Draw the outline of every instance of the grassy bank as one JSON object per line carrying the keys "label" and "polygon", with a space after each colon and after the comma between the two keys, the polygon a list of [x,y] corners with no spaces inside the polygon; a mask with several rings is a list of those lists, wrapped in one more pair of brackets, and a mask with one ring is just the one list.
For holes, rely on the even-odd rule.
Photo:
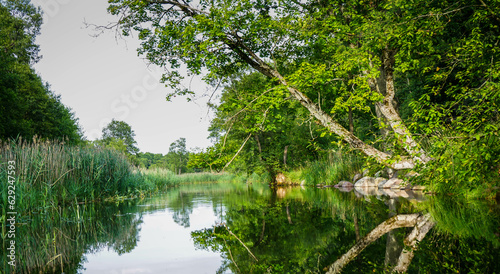
{"label": "grassy bank", "polygon": [[143,181],[141,189],[152,191],[163,189],[166,187],[182,184],[196,183],[203,182],[219,182],[223,181],[227,182],[232,181],[237,177],[230,174],[220,174],[204,172],[202,173],[189,173],[178,175],[173,172],[169,170],[163,169],[141,169],[134,172]]}
{"label": "grassy bank", "polygon": [[[119,197],[136,197],[163,190],[181,183],[204,182],[208,181],[231,180],[231,175],[219,175],[203,173],[197,174],[176,175],[172,172],[164,170],[136,170],[132,168],[125,156],[113,150],[87,146],[68,146],[61,143],[51,142],[17,140],[0,143],[0,164],[1,198],[4,205],[8,205],[9,195],[8,190],[15,194],[15,208],[17,212],[25,212],[46,207],[54,207],[67,204],[109,199]],[[2,216],[8,210],[4,206]],[[12,187],[8,188],[10,180]]]}
{"label": "grassy bank", "polygon": [[302,183],[313,186],[319,184],[325,184],[329,185],[336,184],[340,181],[344,180],[351,181],[354,175],[361,172],[364,163],[363,158],[353,153],[345,152],[331,153],[327,159],[315,161],[310,163],[305,166],[285,173],[285,176],[290,183]]}

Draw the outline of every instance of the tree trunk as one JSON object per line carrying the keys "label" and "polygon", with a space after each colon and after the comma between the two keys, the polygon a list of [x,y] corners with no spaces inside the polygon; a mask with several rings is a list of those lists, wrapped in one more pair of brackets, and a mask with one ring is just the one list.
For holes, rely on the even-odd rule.
{"label": "tree trunk", "polygon": [[289,145],[285,146],[283,160],[283,161],[285,168],[287,164],[287,160],[288,148],[290,146],[287,146]]}
{"label": "tree trunk", "polygon": [[418,243],[422,241],[428,232],[432,229],[435,224],[435,222],[431,219],[430,214],[426,214],[419,221],[415,227],[412,231],[407,237],[404,242],[405,243],[405,247],[401,253],[398,260],[396,265],[392,272],[396,272],[401,273],[406,272],[414,256],[414,251],[416,250]]}
{"label": "tree trunk", "polygon": [[385,221],[379,225],[358,242],[346,253],[339,258],[339,259],[329,266],[327,273],[340,273],[343,267],[349,263],[353,259],[365,248],[370,244],[391,230],[396,228],[407,227],[413,227],[424,218],[419,214],[408,214],[406,215],[397,215]]}
{"label": "tree trunk", "polygon": [[356,242],[357,243],[359,242],[361,238],[360,234],[359,223],[358,218],[356,213],[355,212],[353,218],[355,230]]}
{"label": "tree trunk", "polygon": [[[234,31],[220,36],[220,42],[224,43],[246,63],[264,75],[277,80],[282,85],[288,89],[289,93],[307,109],[325,127],[331,132],[337,135],[354,148],[360,150],[368,156],[372,157],[378,162],[395,169],[412,169],[415,165],[414,161],[426,162],[431,159],[420,149],[408,130],[404,125],[399,115],[395,112],[391,102],[394,97],[394,91],[392,69],[394,57],[393,53],[387,50],[383,54],[385,77],[387,88],[387,95],[383,102],[377,104],[383,114],[387,119],[394,132],[412,158],[402,158],[394,159],[389,155],[365,143],[342,126],[331,117],[328,113],[323,111],[318,105],[313,102],[303,93],[296,88],[289,85],[284,78],[277,70],[270,66],[246,45],[243,39],[239,37],[237,31]],[[187,4],[176,1],[164,1],[161,3],[178,7],[182,13],[186,16],[194,18],[198,15],[205,12],[192,7]],[[145,1],[149,4],[160,3],[155,1]]]}
{"label": "tree trunk", "polygon": [[237,152],[232,158],[223,168],[221,172],[224,172],[225,168],[227,168],[237,156],[242,150],[248,140],[251,136],[253,134],[249,134],[247,138],[246,138],[241,146]]}
{"label": "tree trunk", "polygon": [[318,105],[313,102],[302,92],[288,84],[283,76],[277,71],[268,65],[253,52],[239,39],[236,42],[228,38],[224,42],[246,62],[255,69],[268,77],[277,79],[282,85],[286,87],[291,95],[298,101],[325,127],[331,132],[337,135],[352,146],[355,149],[359,149],[368,156],[372,157],[378,162],[395,169],[412,169],[415,165],[412,159],[404,158],[398,161],[390,161],[391,156],[365,143],[356,136],[347,130],[337,122],[327,113],[320,109]]}
{"label": "tree trunk", "polygon": [[292,223],[289,207],[288,203],[286,206],[286,209],[287,217],[289,224],[293,224],[293,221]]}
{"label": "tree trunk", "polygon": [[[402,246],[398,240],[398,229],[394,229],[387,233],[386,248],[384,264],[386,270],[389,269],[397,264],[398,258],[402,250]],[[389,217],[393,217],[397,212],[397,203],[396,199],[388,199],[387,203],[389,211]]]}
{"label": "tree trunk", "polygon": [[348,109],[348,113],[349,127],[349,131],[352,133],[354,133],[353,115],[352,107],[349,107]]}
{"label": "tree trunk", "polygon": [[259,137],[258,138],[258,134],[256,134],[255,137],[257,145],[257,146],[259,153],[259,160],[263,161],[262,160],[262,149]]}
{"label": "tree trunk", "polygon": [[[382,55],[382,65],[379,79],[369,79],[368,82],[372,90],[375,90],[385,96],[382,102],[376,102],[375,106],[385,118],[388,124],[393,131],[397,139],[406,151],[410,154],[414,161],[424,163],[428,163],[431,159],[412,137],[411,133],[405,125],[396,110],[394,102],[395,92],[393,72],[394,58],[395,52],[386,48]],[[385,84],[379,84],[382,80]]]}

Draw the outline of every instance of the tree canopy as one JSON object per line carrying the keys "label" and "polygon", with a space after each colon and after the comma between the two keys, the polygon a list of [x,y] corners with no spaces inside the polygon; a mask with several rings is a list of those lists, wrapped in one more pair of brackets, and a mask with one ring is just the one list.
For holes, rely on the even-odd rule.
{"label": "tree canopy", "polygon": [[39,60],[39,47],[35,43],[35,37],[39,34],[42,21],[41,11],[35,7],[27,0],[0,1],[0,139],[23,137],[29,139],[35,136],[45,139],[64,139],[71,143],[76,143],[82,140],[82,134],[78,121],[71,109],[62,104],[60,96],[55,94],[50,88],[35,72],[31,65]]}
{"label": "tree canopy", "polygon": [[122,151],[130,155],[134,155],[138,153],[137,143],[134,138],[135,134],[130,125],[123,121],[118,121],[114,119],[102,130],[102,140],[101,140],[104,144],[109,146],[114,144],[117,149]]}
{"label": "tree canopy", "polygon": [[[108,11],[119,18],[114,25],[126,36],[136,31],[142,43],[138,51],[152,63],[165,68],[164,82],[175,89],[168,97],[193,93],[179,86],[185,67],[192,74],[203,74],[206,81],[215,85],[228,82],[235,74],[255,71],[269,78],[273,84],[267,87],[298,103],[328,131],[377,162],[396,169],[414,168],[420,163],[431,167],[430,160],[446,165],[454,153],[445,153],[439,149],[453,143],[455,148],[473,147],[472,153],[462,153],[459,162],[467,163],[461,177],[465,178],[479,162],[484,171],[500,168],[498,138],[500,94],[499,90],[500,64],[498,52],[500,3],[493,1],[433,1],[419,0],[410,2],[397,0],[369,1],[361,0],[281,1],[275,0],[201,1],[111,0]],[[363,137],[356,129],[348,130],[344,121],[353,114],[375,116],[381,131],[375,139],[383,139],[387,145]],[[261,89],[254,94],[258,100],[265,98],[266,89]],[[433,145],[424,149],[418,141],[430,139]],[[281,100],[278,105],[286,104],[287,100]]]}

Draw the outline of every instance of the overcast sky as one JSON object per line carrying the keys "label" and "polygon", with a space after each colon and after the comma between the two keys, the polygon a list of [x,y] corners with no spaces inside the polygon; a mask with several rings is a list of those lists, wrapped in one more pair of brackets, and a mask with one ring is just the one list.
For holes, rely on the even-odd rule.
{"label": "overcast sky", "polygon": [[[116,19],[106,13],[107,0],[33,0],[34,5],[40,5],[45,14],[41,34],[37,39],[43,58],[34,67],[45,81],[51,85],[54,92],[61,95],[63,104],[72,108],[78,118],[87,139],[94,140],[101,136],[101,131],[113,118],[127,122],[134,131],[140,152],[167,153],[170,144],[181,137],[186,138],[188,148],[209,146],[208,134],[209,118],[205,103],[200,99],[196,103],[186,102],[185,98],[176,98],[172,103],[165,100],[168,89],[158,81],[160,70],[150,66],[137,55],[136,49],[139,44],[136,37],[130,37],[124,41],[116,38],[114,32],[106,33],[96,38],[92,37],[93,31],[85,27],[84,21],[95,24],[103,25]],[[190,80],[190,87],[201,94],[206,93],[207,87],[199,79]]]}

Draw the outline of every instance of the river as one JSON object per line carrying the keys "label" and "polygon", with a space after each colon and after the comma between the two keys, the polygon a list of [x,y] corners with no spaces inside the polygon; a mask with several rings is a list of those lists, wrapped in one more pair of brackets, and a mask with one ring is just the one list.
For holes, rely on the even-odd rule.
{"label": "river", "polygon": [[[333,188],[270,188],[264,184],[223,183],[186,184],[155,196],[112,203],[87,203],[64,208],[48,208],[33,212],[20,221],[16,231],[18,259],[17,272],[22,273],[210,273],[324,273],[328,271],[341,271],[345,273],[378,273],[390,270],[396,265],[407,263],[404,269],[410,273],[500,273],[500,210],[498,205],[490,201],[458,201],[448,197],[441,198],[413,193],[408,193],[400,197],[391,197],[382,193],[367,196],[355,191],[343,192]],[[6,267],[6,253],[4,248],[1,264]],[[412,238],[412,232],[419,234]],[[407,246],[403,250],[405,238]]]}

